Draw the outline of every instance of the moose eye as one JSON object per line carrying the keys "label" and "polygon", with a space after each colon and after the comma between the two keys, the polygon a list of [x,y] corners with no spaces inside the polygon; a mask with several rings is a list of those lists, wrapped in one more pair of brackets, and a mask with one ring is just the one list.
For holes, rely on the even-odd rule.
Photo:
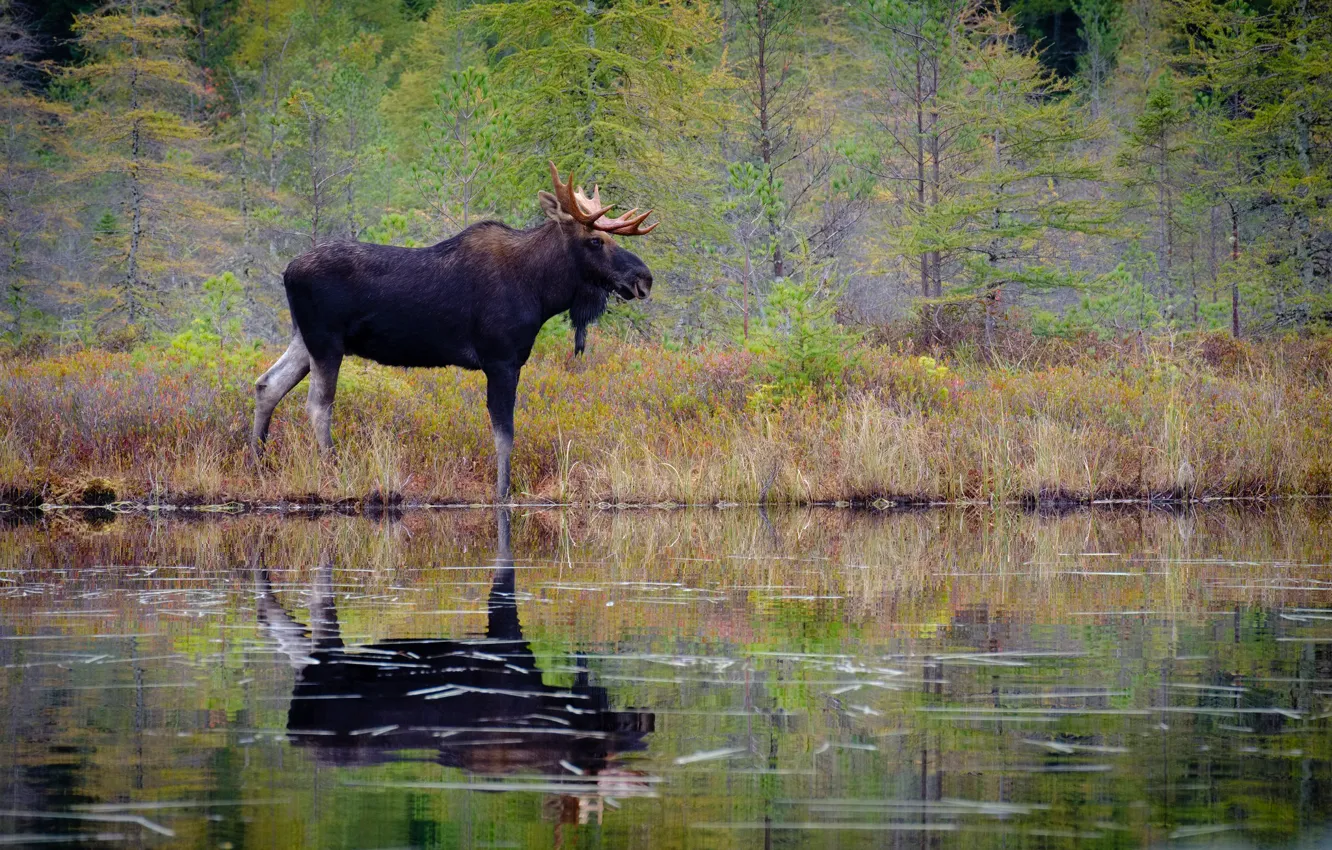
{"label": "moose eye", "polygon": [[594,250],[598,250],[602,247],[603,243],[600,238],[593,237],[587,240],[586,243],[587,247]]}

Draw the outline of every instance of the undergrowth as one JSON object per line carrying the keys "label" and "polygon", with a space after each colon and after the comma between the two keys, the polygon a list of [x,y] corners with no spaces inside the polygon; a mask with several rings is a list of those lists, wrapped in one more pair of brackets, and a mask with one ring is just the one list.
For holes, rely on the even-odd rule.
{"label": "undergrowth", "polygon": [[[1326,341],[1289,341],[1258,346],[1210,336],[1109,349],[1047,348],[1021,360],[969,358],[964,351],[923,355],[897,344],[861,345],[836,379],[803,383],[793,392],[775,394],[757,354],[736,350],[678,350],[601,336],[583,359],[570,358],[565,340],[545,341],[521,376],[514,457],[515,498],[585,503],[805,502],[847,500],[1087,500],[1099,498],[1174,498],[1332,494],[1332,394]],[[493,483],[493,455],[482,375],[452,369],[403,371],[349,359],[344,366],[334,411],[337,454],[322,458],[315,450],[302,407],[303,385],[278,407],[264,463],[256,469],[244,450],[252,413],[251,383],[277,355],[201,333],[194,340],[118,353],[88,350],[34,359],[0,359],[0,502],[157,501],[365,500],[384,503],[488,501]]]}

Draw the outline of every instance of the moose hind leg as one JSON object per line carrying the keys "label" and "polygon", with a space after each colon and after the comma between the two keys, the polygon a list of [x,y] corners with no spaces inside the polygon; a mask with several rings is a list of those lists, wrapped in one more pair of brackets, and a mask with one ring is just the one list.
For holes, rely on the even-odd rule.
{"label": "moose hind leg", "polygon": [[510,460],[514,436],[514,411],[519,371],[518,367],[499,367],[486,370],[487,380],[487,405],[491,420],[497,455],[497,470],[496,491],[497,503],[504,504],[509,501],[510,481]]}
{"label": "moose hind leg", "polygon": [[333,446],[331,435],[331,416],[341,358],[340,354],[310,360],[310,387],[307,402],[307,409],[319,448],[326,452],[332,450]]}
{"label": "moose hind leg", "polygon": [[285,353],[255,383],[255,409],[251,440],[251,450],[256,459],[261,456],[273,413],[280,400],[303,379],[309,371],[309,355],[299,333],[294,336]]}

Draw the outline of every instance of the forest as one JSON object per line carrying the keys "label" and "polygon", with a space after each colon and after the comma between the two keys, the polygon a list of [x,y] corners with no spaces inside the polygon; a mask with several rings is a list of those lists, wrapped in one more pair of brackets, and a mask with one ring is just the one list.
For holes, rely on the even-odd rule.
{"label": "forest", "polygon": [[0,324],[8,346],[128,346],[182,332],[275,342],[287,332],[280,271],[298,253],[331,239],[429,245],[484,217],[533,225],[552,159],[627,207],[655,208],[664,226],[635,246],[657,272],[659,295],[647,309],[621,305],[608,320],[657,340],[744,345],[812,311],[853,329],[915,320],[938,335],[974,328],[985,341],[1017,325],[1041,336],[1091,333],[1104,337],[1211,329],[1252,337],[1318,328],[1332,321],[1332,11],[1322,0],[911,0],[111,0],[8,0],[0,7],[4,296]]}
{"label": "forest", "polygon": [[280,275],[292,258],[333,239],[425,247],[489,217],[519,228],[539,223],[551,161],[623,208],[654,209],[655,232],[630,241],[656,275],[652,300],[613,303],[582,359],[574,361],[567,320],[547,324],[518,402],[517,485],[530,496],[601,501],[1087,498],[1332,493],[1332,466],[1317,450],[1332,433],[1332,220],[1332,7],[1320,0],[113,0],[0,0],[0,104],[5,128],[1,169],[0,480],[34,502],[91,491],[166,496],[466,498],[481,492],[489,461],[480,380],[454,371],[424,375],[355,364],[344,378],[336,430],[353,448],[336,468],[307,455],[297,402],[279,410],[277,478],[252,479],[240,452],[253,383],[291,332]]}

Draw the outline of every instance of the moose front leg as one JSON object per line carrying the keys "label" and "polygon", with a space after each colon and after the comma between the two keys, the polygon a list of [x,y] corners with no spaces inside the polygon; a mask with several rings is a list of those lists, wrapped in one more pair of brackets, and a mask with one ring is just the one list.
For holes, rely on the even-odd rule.
{"label": "moose front leg", "polygon": [[510,460],[514,436],[514,411],[520,367],[506,365],[487,369],[487,404],[491,420],[497,457],[496,501],[500,504],[509,503],[510,479]]}

